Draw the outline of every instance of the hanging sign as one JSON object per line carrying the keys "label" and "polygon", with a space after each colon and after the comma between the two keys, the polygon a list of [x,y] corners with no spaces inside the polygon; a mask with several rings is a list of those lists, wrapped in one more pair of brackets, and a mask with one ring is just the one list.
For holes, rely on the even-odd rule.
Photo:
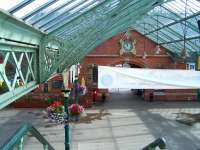
{"label": "hanging sign", "polygon": [[198,70],[200,70],[200,56],[198,56]]}
{"label": "hanging sign", "polygon": [[98,88],[120,88],[141,89],[195,89],[200,88],[200,71],[187,70],[157,69],[153,69],[131,68],[111,67],[105,66],[98,66]]}

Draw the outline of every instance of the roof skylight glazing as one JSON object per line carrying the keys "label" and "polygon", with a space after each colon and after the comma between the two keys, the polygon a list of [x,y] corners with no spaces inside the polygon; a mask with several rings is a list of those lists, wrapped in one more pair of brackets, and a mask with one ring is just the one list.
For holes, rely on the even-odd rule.
{"label": "roof skylight glazing", "polygon": [[[34,27],[50,35],[57,36],[67,40],[70,38],[73,42],[82,40],[77,38],[87,37],[88,41],[95,38],[101,38],[103,39],[112,35],[116,32],[124,31],[131,27],[132,29],[136,30],[151,39],[172,51],[178,54],[184,49],[184,44],[189,52],[196,51],[200,51],[200,44],[199,40],[200,36],[197,21],[200,20],[200,0],[151,0],[153,1],[145,0],[11,0],[0,0],[0,8],[8,12],[12,15],[30,24]],[[145,33],[143,27],[145,24]],[[82,37],[78,36],[82,34]]]}

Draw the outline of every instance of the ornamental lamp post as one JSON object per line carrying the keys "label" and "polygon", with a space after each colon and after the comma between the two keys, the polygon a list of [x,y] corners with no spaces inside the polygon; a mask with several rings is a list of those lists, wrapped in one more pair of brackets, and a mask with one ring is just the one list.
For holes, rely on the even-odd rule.
{"label": "ornamental lamp post", "polygon": [[69,73],[69,71],[65,70],[62,74],[63,78],[64,90],[63,88],[62,92],[64,95],[64,109],[65,113],[64,120],[65,138],[65,150],[70,150],[70,140],[69,129],[70,131],[69,122],[69,113],[68,109],[69,101],[69,96],[71,89],[70,91],[69,84],[69,80],[70,82],[69,76],[70,78]]}
{"label": "ornamental lamp post", "polygon": [[70,150],[70,144],[69,135],[70,137],[69,132],[69,128],[70,130],[69,123],[69,113],[68,109],[69,99],[70,89],[64,89],[65,90],[62,90],[63,95],[64,93],[64,104],[65,118],[64,124],[65,132],[65,150]]}

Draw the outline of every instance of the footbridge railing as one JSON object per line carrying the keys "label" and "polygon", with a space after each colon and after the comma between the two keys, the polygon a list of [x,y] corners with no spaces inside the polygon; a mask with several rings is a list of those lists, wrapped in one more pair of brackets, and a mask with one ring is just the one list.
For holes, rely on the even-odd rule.
{"label": "footbridge railing", "polygon": [[160,149],[164,149],[162,150],[166,149],[166,140],[162,137],[163,138],[159,138],[154,141],[143,148],[142,150],[156,150],[158,146]]}
{"label": "footbridge railing", "polygon": [[40,133],[36,128],[29,123],[23,123],[9,139],[4,143],[0,145],[0,150],[11,150],[15,148],[17,148],[19,150],[23,150],[24,144],[24,136],[29,132],[43,145],[43,149],[46,150],[55,150],[50,144]]}

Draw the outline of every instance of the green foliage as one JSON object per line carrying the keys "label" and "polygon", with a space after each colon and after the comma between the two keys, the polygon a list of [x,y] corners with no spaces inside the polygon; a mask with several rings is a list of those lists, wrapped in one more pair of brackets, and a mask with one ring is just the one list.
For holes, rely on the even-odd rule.
{"label": "green foliage", "polygon": [[60,107],[56,107],[54,111],[57,113],[64,113],[64,106],[58,106]]}
{"label": "green foliage", "polygon": [[16,81],[15,86],[16,89],[17,87],[18,89],[19,85]]}
{"label": "green foliage", "polygon": [[52,104],[54,101],[52,98],[46,97],[45,96],[44,101],[48,104]]}
{"label": "green foliage", "polygon": [[7,90],[7,86],[5,82],[2,82],[0,85],[0,91],[4,91]]}

